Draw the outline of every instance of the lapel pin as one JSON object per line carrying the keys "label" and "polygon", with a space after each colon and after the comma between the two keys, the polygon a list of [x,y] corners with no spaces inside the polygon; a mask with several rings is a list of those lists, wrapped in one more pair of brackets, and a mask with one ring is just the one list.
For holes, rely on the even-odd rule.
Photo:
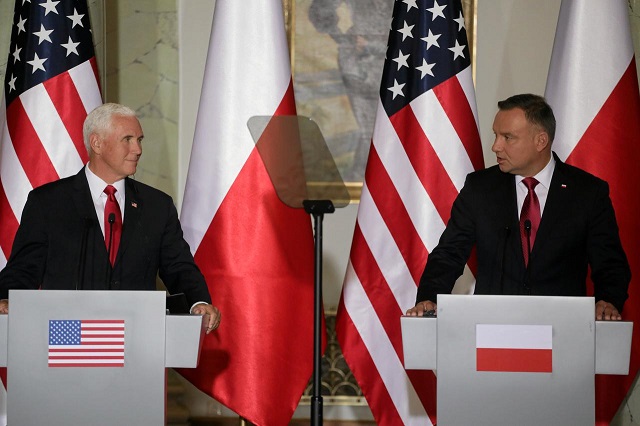
{"label": "lapel pin", "polygon": [[137,208],[138,206],[136,202],[131,202],[131,206],[134,208]]}
{"label": "lapel pin", "polygon": [[566,189],[567,187],[567,185],[565,184],[561,184],[561,188]]}

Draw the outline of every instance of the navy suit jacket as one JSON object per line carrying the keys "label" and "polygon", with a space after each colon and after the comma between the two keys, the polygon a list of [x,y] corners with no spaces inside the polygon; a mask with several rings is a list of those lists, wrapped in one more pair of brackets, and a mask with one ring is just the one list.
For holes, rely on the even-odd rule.
{"label": "navy suit jacket", "polygon": [[556,157],[556,164],[541,221],[531,253],[529,268],[525,267],[521,242],[514,175],[501,172],[497,166],[469,174],[463,187],[453,205],[450,219],[437,247],[430,254],[419,285],[417,301],[430,300],[436,302],[438,293],[450,293],[457,279],[462,273],[473,246],[477,248],[476,294],[486,294],[583,296],[587,294],[586,276],[590,266],[595,299],[613,303],[620,312],[626,299],[631,274],[627,259],[621,245],[614,211],[609,195],[609,188],[606,182],[582,170],[563,163]]}
{"label": "navy suit jacket", "polygon": [[[184,293],[190,305],[199,301],[212,302],[203,276],[195,264],[188,245],[184,240],[176,209],[170,196],[149,186],[127,178],[125,184],[125,211],[121,240],[115,264],[111,271],[106,248],[83,168],[77,175],[46,184],[30,192],[14,242],[11,255],[5,268],[0,273],[0,298],[6,298],[10,289],[18,289],[155,290],[158,273],[170,293]],[[82,240],[86,238],[86,249],[82,254]]]}

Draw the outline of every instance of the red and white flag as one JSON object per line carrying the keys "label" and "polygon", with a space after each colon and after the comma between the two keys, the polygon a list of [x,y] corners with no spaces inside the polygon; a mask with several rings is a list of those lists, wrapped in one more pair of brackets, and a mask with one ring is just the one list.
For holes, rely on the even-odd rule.
{"label": "red and white flag", "polygon": [[209,49],[181,217],[185,236],[206,279],[215,305],[220,308],[222,319],[221,327],[205,339],[198,368],[180,372],[200,389],[253,423],[260,425],[281,425],[289,422],[312,373],[313,364],[313,240],[310,217],[304,210],[288,207],[279,200],[247,126],[248,121],[252,116],[295,115],[295,105],[281,0],[217,0],[215,7]]}
{"label": "red and white flag", "polygon": [[552,325],[520,325],[498,324],[476,324],[476,371],[552,373]]}
{"label": "red and white flag", "polygon": [[[85,0],[70,2],[28,2],[16,0],[15,5],[8,60],[0,108],[0,269],[6,265],[29,191],[37,186],[77,173],[88,160],[88,154],[83,142],[82,127],[86,114],[102,103],[87,5]],[[6,378],[3,371],[1,375],[4,383]]]}
{"label": "red and white flag", "polygon": [[[477,122],[475,98],[467,38],[460,1],[416,1],[395,2],[380,91],[380,98],[350,256],[337,318],[338,338],[346,360],[361,388],[378,424],[391,425],[430,424],[436,420],[436,383],[433,371],[404,370],[400,318],[415,303],[417,286],[429,253],[436,245],[449,217],[451,207],[468,173],[484,167]],[[473,275],[467,269],[463,280],[469,287],[473,282]]]}
{"label": "red and white flag", "polygon": [[638,218],[640,203],[637,187],[640,177],[640,145],[637,140],[640,133],[640,99],[634,53],[630,30],[628,2],[624,0],[597,1],[565,1],[561,5],[545,96],[554,110],[557,121],[557,130],[553,148],[562,160],[582,168],[607,181],[610,186],[610,194],[616,213],[621,240],[631,266],[632,280],[622,319],[634,321],[630,371],[628,376],[596,376],[596,424],[608,424],[633,383],[640,366],[640,280],[640,222]]}

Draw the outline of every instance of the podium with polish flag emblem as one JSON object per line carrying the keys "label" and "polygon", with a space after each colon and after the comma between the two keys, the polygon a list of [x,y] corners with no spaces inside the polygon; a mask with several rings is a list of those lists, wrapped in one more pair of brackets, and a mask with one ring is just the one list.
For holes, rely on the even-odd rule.
{"label": "podium with polish flag emblem", "polygon": [[595,424],[595,374],[628,375],[633,322],[623,321],[595,321],[595,300],[591,297],[456,295],[438,295],[437,317],[401,317],[401,323],[405,368],[437,371],[437,409],[438,425],[493,425],[500,424],[541,425]]}
{"label": "podium with polish flag emblem", "polygon": [[197,366],[204,334],[203,317],[198,315],[168,315],[166,309],[166,293],[161,291],[59,291],[9,290],[10,315],[0,315],[0,366],[7,366],[7,423],[13,426],[28,425],[165,425],[166,367],[192,368]]}

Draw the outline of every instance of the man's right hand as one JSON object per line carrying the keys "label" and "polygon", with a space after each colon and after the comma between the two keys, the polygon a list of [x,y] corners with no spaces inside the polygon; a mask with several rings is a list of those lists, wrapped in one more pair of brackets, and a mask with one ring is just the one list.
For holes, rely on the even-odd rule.
{"label": "man's right hand", "polygon": [[0,302],[0,314],[8,314],[9,307],[9,303],[8,299],[1,299]]}
{"label": "man's right hand", "polygon": [[407,310],[406,315],[409,316],[423,316],[425,312],[432,311],[434,314],[437,313],[437,305],[432,302],[427,300],[427,301],[418,302],[415,307],[411,308],[412,309]]}

